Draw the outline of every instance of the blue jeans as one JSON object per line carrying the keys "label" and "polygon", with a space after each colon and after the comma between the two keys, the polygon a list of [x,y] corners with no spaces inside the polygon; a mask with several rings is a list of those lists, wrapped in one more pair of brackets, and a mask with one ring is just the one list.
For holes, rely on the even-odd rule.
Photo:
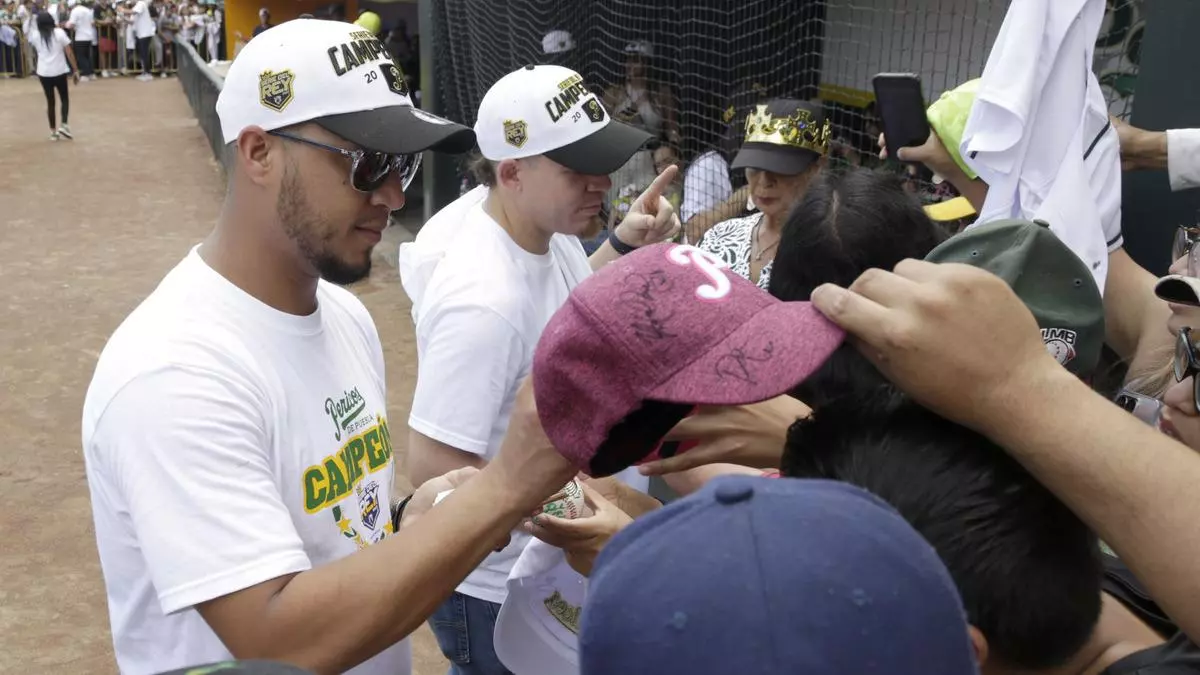
{"label": "blue jeans", "polygon": [[501,605],[455,592],[430,617],[429,624],[443,654],[450,662],[449,675],[513,675],[502,664],[496,654],[493,643],[493,632]]}

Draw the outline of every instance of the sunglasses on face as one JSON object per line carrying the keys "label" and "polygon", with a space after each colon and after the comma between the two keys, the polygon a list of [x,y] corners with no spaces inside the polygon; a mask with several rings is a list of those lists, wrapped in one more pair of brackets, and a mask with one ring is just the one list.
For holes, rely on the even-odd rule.
{"label": "sunglasses on face", "polygon": [[1196,248],[1195,244],[1200,241],[1200,227],[1180,225],[1177,229],[1174,236],[1172,244],[1172,261],[1176,260],[1186,254],[1190,253]]}
{"label": "sunglasses on face", "polygon": [[1181,382],[1189,376],[1193,376],[1193,405],[1195,408],[1200,398],[1200,376],[1200,358],[1197,354],[1196,347],[1192,340],[1192,328],[1185,327],[1180,330],[1177,338],[1173,364],[1174,375],[1177,382]]}
{"label": "sunglasses on face", "polygon": [[329,145],[284,132],[273,131],[269,134],[343,155],[351,160],[350,176],[352,187],[356,190],[367,193],[373,192],[382,187],[393,172],[399,175],[402,190],[407,190],[414,178],[421,163],[421,153],[398,155],[361,149],[349,150]]}

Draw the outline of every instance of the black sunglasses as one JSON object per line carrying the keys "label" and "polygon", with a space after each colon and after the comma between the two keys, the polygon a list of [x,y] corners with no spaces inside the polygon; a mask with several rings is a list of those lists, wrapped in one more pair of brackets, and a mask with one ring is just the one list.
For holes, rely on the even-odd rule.
{"label": "black sunglasses", "polygon": [[1192,251],[1198,241],[1200,241],[1200,227],[1192,227],[1180,225],[1177,229],[1174,235],[1172,245],[1172,262]]}
{"label": "black sunglasses", "polygon": [[421,163],[422,153],[400,155],[359,149],[351,150],[329,145],[281,131],[269,131],[272,135],[340,154],[351,160],[351,184],[357,191],[369,193],[379,189],[393,172],[399,175],[403,191],[407,190],[415,177]]}
{"label": "black sunglasses", "polygon": [[1197,406],[1197,402],[1200,401],[1200,364],[1200,358],[1197,354],[1196,347],[1192,340],[1192,328],[1185,327],[1180,330],[1177,338],[1173,364],[1174,375],[1177,382],[1181,382],[1189,376],[1195,376],[1193,380],[1193,406]]}

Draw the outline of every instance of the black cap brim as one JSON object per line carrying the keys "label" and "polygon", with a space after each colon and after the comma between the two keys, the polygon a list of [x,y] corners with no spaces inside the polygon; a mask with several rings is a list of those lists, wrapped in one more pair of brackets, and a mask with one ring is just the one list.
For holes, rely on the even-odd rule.
{"label": "black cap brim", "polygon": [[475,134],[472,129],[410,106],[397,105],[362,111],[328,116],[312,120],[321,127],[365,149],[394,154],[410,154],[428,150],[453,154],[465,153],[475,145]]}
{"label": "black cap brim", "polygon": [[740,169],[751,168],[783,175],[798,175],[808,169],[820,156],[817,152],[765,143],[745,143],[738,152],[731,165],[731,169]]}
{"label": "black cap brim", "polygon": [[610,119],[609,123],[600,130],[578,141],[544,153],[546,157],[572,170],[585,175],[609,175],[619,169],[652,138],[652,134],[632,126]]}

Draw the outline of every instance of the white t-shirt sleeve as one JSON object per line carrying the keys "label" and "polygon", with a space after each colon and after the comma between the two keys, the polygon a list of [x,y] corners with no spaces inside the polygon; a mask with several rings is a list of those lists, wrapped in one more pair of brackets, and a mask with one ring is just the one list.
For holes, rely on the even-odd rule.
{"label": "white t-shirt sleeve", "polygon": [[477,306],[446,307],[424,318],[418,327],[418,375],[409,421],[410,428],[428,437],[463,451],[478,455],[486,455],[494,426],[506,401],[510,401],[523,373],[526,347],[520,334],[510,323],[491,309]]}
{"label": "white t-shirt sleeve", "polygon": [[1172,190],[1176,191],[1200,187],[1200,129],[1177,129],[1167,131],[1168,157],[1168,171]]}
{"label": "white t-shirt sleeve", "polygon": [[55,32],[56,41],[64,48],[71,46],[71,41],[65,30],[56,27]]}
{"label": "white t-shirt sleeve", "polygon": [[167,615],[287,574],[308,570],[312,566],[277,486],[268,449],[270,438],[261,412],[267,406],[255,389],[223,373],[194,368],[174,366],[142,375],[123,387],[107,406],[91,439],[95,459],[121,495],[163,612]]}
{"label": "white t-shirt sleeve", "polygon": [[701,156],[687,171],[684,181],[683,200],[680,210],[680,217],[685,223],[696,215],[713,208],[729,198],[733,192],[727,164],[718,154],[710,152]]}
{"label": "white t-shirt sleeve", "polygon": [[147,6],[144,0],[140,0],[133,6],[132,12],[135,16],[139,16],[147,11]]}

